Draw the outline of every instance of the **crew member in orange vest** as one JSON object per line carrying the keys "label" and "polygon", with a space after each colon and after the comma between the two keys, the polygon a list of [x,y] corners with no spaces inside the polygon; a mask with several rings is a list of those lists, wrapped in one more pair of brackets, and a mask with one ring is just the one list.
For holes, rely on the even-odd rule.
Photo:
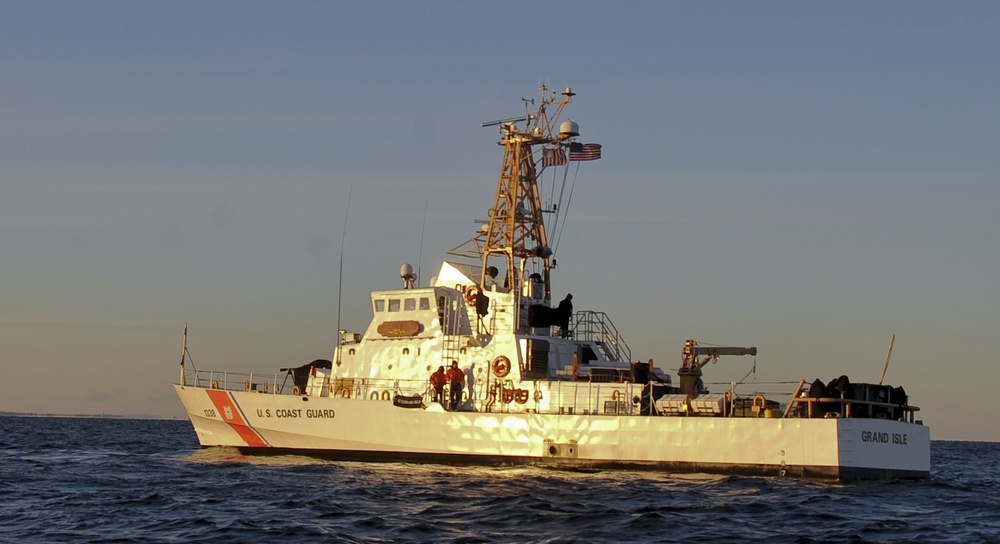
{"label": "crew member in orange vest", "polygon": [[449,410],[456,411],[462,399],[462,392],[464,387],[465,375],[459,368],[457,361],[452,361],[451,366],[448,370],[446,375],[450,386],[450,406]]}
{"label": "crew member in orange vest", "polygon": [[445,407],[445,401],[443,393],[443,390],[447,380],[444,367],[440,366],[437,372],[433,373],[430,378],[430,383],[433,388],[433,395],[432,402],[439,402]]}

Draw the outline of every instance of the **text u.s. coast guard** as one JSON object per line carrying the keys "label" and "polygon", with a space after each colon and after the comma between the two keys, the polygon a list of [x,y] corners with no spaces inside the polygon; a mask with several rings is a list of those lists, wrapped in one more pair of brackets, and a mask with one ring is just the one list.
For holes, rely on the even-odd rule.
{"label": "text u.s. coast guard", "polygon": [[257,416],[263,418],[285,418],[289,419],[308,418],[314,419],[317,418],[335,418],[335,411],[331,409],[276,409],[272,411],[271,409],[256,409]]}

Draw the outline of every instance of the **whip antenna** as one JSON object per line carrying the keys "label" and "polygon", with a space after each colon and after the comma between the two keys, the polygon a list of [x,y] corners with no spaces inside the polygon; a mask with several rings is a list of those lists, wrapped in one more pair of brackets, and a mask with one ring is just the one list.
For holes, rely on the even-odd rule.
{"label": "whip antenna", "polygon": [[417,285],[419,289],[422,276],[422,248],[423,244],[427,213],[428,206],[428,202],[425,198],[425,209],[424,213],[419,247],[418,258]]}
{"label": "whip antenna", "polygon": [[895,337],[893,333],[890,343],[885,363],[881,378],[880,377],[879,385],[882,385],[887,369],[891,355]]}
{"label": "whip antenna", "polygon": [[346,237],[346,232],[352,193],[353,191],[353,183],[349,189],[349,193],[342,234],[338,279],[338,292],[337,315],[337,343],[335,349],[335,359],[339,366],[340,361],[342,333],[341,324],[342,289],[343,271],[343,265],[344,249]]}

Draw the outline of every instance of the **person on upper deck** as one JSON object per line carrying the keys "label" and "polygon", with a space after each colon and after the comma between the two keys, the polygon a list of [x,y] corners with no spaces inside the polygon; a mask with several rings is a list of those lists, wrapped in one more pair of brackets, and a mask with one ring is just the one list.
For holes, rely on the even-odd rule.
{"label": "person on upper deck", "polygon": [[432,374],[429,381],[433,389],[432,402],[440,402],[442,406],[446,406],[443,391],[444,387],[447,382],[447,378],[445,372],[444,366],[439,366],[438,370]]}
{"label": "person on upper deck", "polygon": [[462,400],[462,395],[465,379],[465,374],[458,366],[458,361],[452,361],[451,366],[447,372],[447,377],[450,387],[449,393],[450,403],[449,410],[453,411],[457,410]]}
{"label": "person on upper deck", "polygon": [[560,329],[562,338],[566,338],[570,336],[569,323],[572,317],[573,311],[572,298],[573,298],[572,294],[568,294],[559,304],[556,310],[556,324]]}

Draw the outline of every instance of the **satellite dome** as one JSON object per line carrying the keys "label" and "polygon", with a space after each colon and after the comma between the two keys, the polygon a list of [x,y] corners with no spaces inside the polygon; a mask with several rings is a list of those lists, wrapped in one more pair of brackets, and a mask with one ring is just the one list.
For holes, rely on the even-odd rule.
{"label": "satellite dome", "polygon": [[417,278],[417,276],[414,271],[412,265],[408,263],[404,263],[400,269],[400,277],[404,280],[404,289],[412,289]]}
{"label": "satellite dome", "polygon": [[559,139],[563,140],[578,136],[579,136],[579,125],[571,119],[567,119],[560,124],[559,135]]}

